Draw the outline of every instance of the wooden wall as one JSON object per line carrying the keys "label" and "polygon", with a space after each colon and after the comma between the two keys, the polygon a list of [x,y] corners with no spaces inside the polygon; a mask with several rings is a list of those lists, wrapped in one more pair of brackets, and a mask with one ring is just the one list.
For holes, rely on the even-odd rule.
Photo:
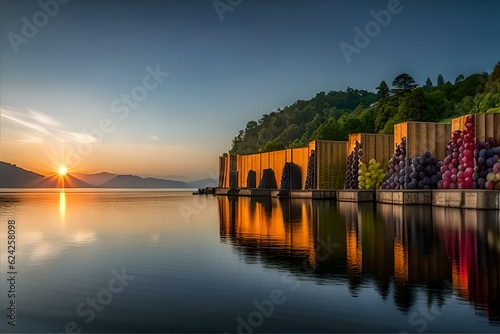
{"label": "wooden wall", "polygon": [[393,148],[394,139],[394,135],[378,134],[374,134],[359,133],[355,134],[349,134],[348,148],[347,155],[351,154],[355,147],[356,140],[357,141],[362,144],[363,154],[361,161],[366,164],[372,159],[374,159],[378,162],[387,164],[392,157],[394,152],[394,146]]}
{"label": "wooden wall", "polygon": [[407,157],[412,158],[419,156],[428,151],[435,157],[440,160],[444,159],[446,155],[446,147],[450,139],[451,127],[450,123],[410,122],[399,123],[394,126],[394,142],[393,151],[405,136],[407,139]]}

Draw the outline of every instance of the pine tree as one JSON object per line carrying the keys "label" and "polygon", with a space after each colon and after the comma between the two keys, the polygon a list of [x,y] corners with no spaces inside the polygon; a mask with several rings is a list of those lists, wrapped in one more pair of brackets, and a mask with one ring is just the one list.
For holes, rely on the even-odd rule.
{"label": "pine tree", "polygon": [[441,86],[444,85],[444,79],[442,75],[443,74],[439,74],[437,80],[437,86]]}

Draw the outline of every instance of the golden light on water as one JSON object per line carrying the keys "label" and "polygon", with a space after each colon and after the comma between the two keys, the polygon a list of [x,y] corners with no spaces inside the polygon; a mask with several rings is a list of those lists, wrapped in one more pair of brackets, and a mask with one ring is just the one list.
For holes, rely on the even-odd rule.
{"label": "golden light on water", "polygon": [[61,220],[64,221],[66,214],[66,198],[64,190],[59,193],[59,212]]}

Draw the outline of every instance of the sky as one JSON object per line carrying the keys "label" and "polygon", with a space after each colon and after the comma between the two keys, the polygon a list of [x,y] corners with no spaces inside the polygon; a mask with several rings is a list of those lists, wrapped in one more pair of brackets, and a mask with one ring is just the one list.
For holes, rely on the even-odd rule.
{"label": "sky", "polygon": [[218,177],[218,156],[230,149],[232,140],[247,122],[294,103],[297,99],[308,100],[321,91],[344,90],[350,87],[372,91],[383,80],[389,83],[399,74],[408,73],[421,85],[429,76],[435,84],[439,73],[452,82],[458,76],[491,71],[500,58],[500,0],[384,0],[265,0],[260,1],[242,0],[117,1],[99,0],[8,0],[0,2],[0,160],[46,175],[55,172],[60,165],[67,165],[69,173],[86,173],[107,172],[189,180]]}

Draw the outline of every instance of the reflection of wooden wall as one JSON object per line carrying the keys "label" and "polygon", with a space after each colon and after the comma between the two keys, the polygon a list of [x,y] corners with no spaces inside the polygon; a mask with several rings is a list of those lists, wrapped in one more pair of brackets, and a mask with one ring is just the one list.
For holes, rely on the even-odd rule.
{"label": "reflection of wooden wall", "polygon": [[[277,199],[266,198],[261,201],[247,197],[238,197],[237,200],[232,200],[227,197],[218,197],[220,221],[220,236],[223,241],[228,241],[238,246],[243,246],[253,253],[257,250],[263,253],[275,253],[269,258],[276,258],[276,255],[282,254],[288,256],[293,253],[298,257],[307,257],[314,262],[315,255],[314,232],[311,217],[311,201],[295,199],[290,202],[284,202],[292,207],[282,208],[283,204]],[[293,210],[293,217],[286,217],[291,210]]]}
{"label": "reflection of wooden wall", "polygon": [[394,125],[394,150],[404,136],[407,138],[407,157],[412,158],[419,156],[428,151],[435,157],[441,160],[445,158],[446,152],[446,147],[449,141],[450,137],[451,126],[450,123],[413,122],[412,121],[401,123]]}

